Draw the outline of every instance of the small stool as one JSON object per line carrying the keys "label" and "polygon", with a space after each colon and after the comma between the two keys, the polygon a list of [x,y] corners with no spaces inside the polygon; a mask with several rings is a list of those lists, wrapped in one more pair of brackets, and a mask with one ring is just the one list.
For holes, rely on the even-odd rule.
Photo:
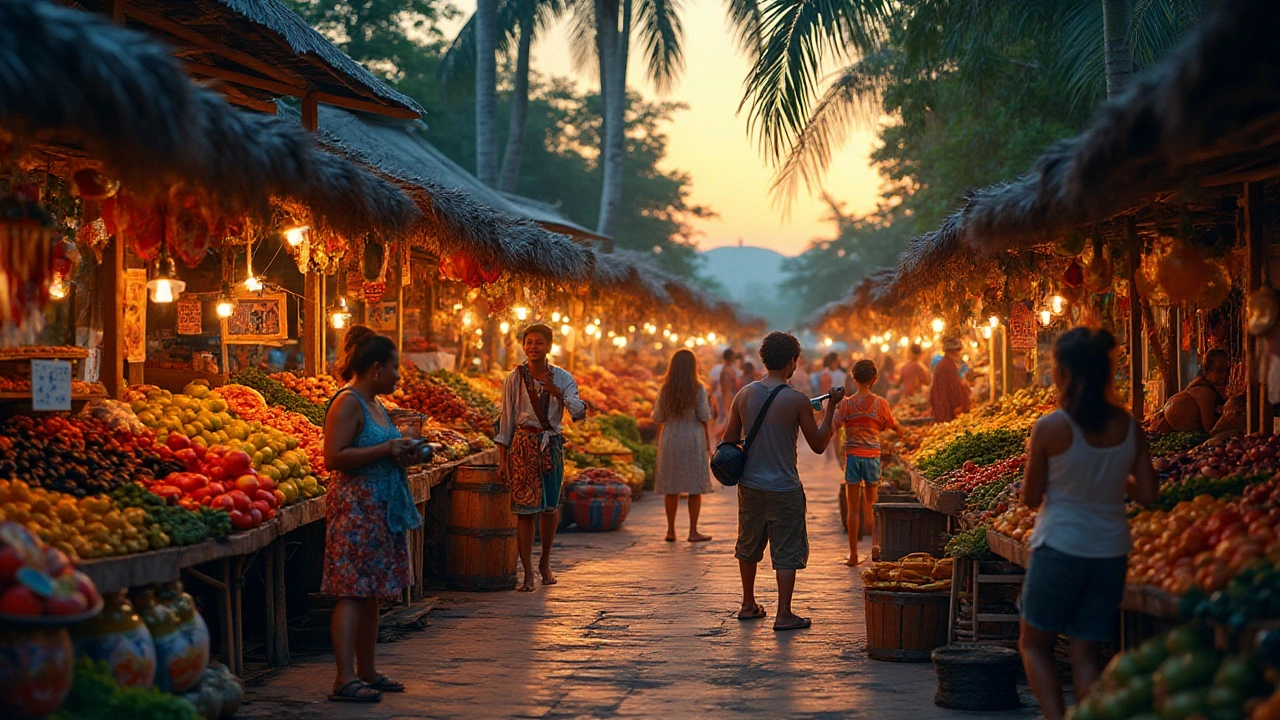
{"label": "small stool", "polygon": [[1021,706],[1016,687],[1021,660],[1018,652],[1000,646],[976,644],[960,644],[936,649],[931,653],[939,684],[934,703],[943,708],[973,711],[994,711],[1011,710]]}

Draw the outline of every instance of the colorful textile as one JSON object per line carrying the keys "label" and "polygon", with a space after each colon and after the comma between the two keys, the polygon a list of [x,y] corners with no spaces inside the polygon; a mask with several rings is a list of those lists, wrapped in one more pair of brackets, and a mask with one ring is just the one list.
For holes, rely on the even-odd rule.
{"label": "colorful textile", "polygon": [[845,455],[849,457],[870,458],[879,458],[881,453],[879,434],[894,423],[890,407],[886,399],[877,395],[866,395],[856,394],[841,401],[835,412],[834,422],[845,430]]}
{"label": "colorful textile", "polygon": [[969,389],[961,379],[958,365],[955,360],[944,356],[937,364],[934,370],[932,387],[930,393],[931,414],[936,422],[947,422],[956,418],[958,408],[961,413],[969,411],[970,397]]}
{"label": "colorful textile", "polygon": [[540,509],[543,505],[543,494],[542,479],[544,474],[551,469],[550,459],[539,447],[540,433],[528,431],[516,432],[507,451],[508,477],[513,510],[536,507]]}

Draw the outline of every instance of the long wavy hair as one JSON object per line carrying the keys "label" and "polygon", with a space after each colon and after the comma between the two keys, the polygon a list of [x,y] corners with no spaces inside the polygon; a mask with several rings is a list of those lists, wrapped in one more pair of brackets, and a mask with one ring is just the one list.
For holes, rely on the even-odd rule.
{"label": "long wavy hair", "polygon": [[664,412],[668,417],[675,418],[694,411],[697,403],[699,386],[701,388],[699,363],[694,353],[687,349],[682,349],[674,353],[669,362],[668,368],[664,377],[659,397],[659,401]]}

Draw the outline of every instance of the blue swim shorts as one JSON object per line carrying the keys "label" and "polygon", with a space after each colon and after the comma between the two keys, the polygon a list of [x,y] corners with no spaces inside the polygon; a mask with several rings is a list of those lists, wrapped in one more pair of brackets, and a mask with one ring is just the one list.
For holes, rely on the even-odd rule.
{"label": "blue swim shorts", "polygon": [[851,456],[845,456],[845,482],[852,484],[862,483],[866,485],[877,485],[881,478],[881,458],[866,458]]}

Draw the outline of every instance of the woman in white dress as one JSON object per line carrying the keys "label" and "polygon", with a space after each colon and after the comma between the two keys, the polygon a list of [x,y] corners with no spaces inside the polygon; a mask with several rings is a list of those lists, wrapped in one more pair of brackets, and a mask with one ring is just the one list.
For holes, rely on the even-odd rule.
{"label": "woman in white dress", "polygon": [[653,420],[660,425],[659,446],[656,467],[655,491],[665,496],[667,523],[666,541],[675,542],[675,520],[681,494],[688,494],[688,508],[690,520],[689,542],[711,541],[711,536],[698,532],[697,525],[701,504],[701,495],[712,490],[709,464],[712,413],[707,391],[700,381],[696,356],[691,351],[683,349],[673,354],[653,412]]}

